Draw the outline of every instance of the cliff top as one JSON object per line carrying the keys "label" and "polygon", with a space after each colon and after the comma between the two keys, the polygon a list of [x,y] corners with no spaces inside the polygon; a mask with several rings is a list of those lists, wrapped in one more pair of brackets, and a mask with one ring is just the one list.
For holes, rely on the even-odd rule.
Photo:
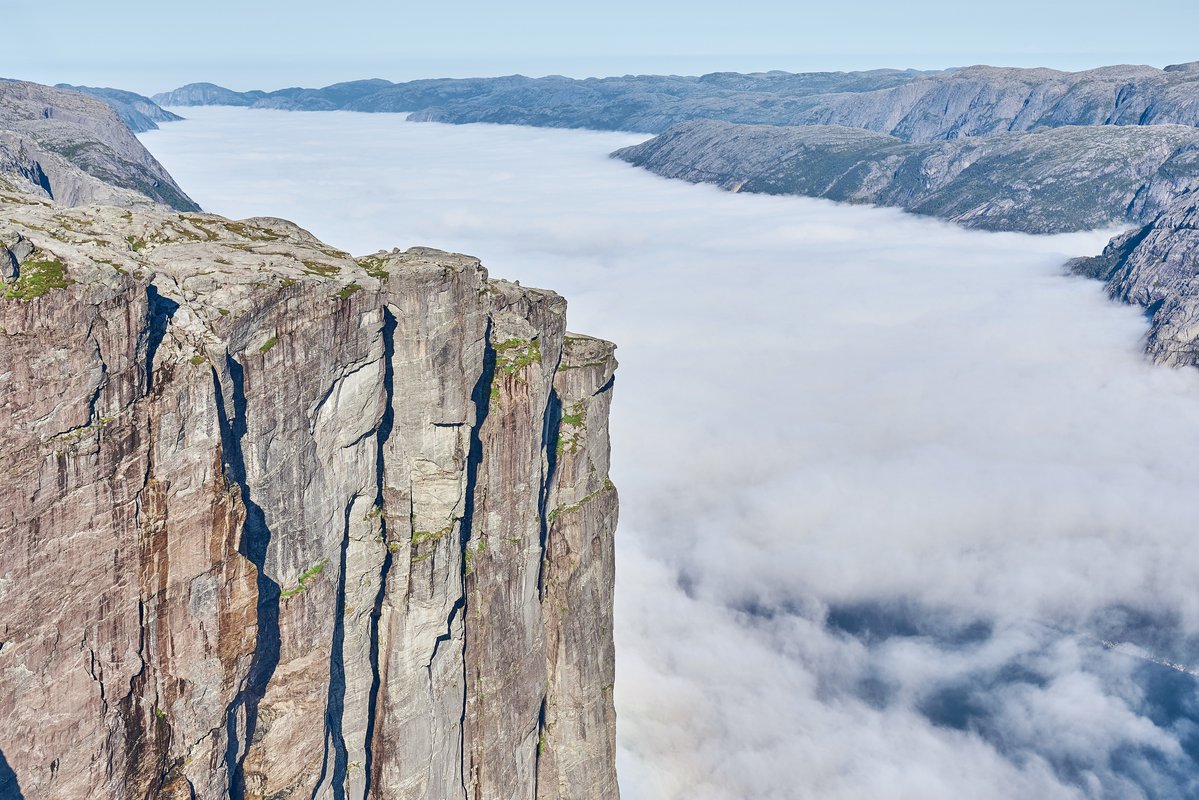
{"label": "cliff top", "polygon": [[[156,207],[124,208],[97,205],[68,209],[41,199],[0,191],[0,243],[8,252],[0,251],[3,298],[29,301],[60,289],[71,295],[76,285],[103,286],[120,292],[130,278],[155,285],[156,291],[186,309],[174,322],[196,336],[197,355],[203,352],[203,337],[215,330],[225,339],[238,339],[238,325],[248,335],[264,296],[287,292],[319,291],[332,300],[348,298],[361,289],[377,289],[388,281],[476,269],[486,282],[486,271],[477,258],[423,247],[379,252],[357,258],[323,243],[306,230],[286,220],[262,217],[236,221],[205,213],[175,213]],[[489,291],[514,291],[546,301],[564,314],[566,301],[552,292],[491,280]]]}

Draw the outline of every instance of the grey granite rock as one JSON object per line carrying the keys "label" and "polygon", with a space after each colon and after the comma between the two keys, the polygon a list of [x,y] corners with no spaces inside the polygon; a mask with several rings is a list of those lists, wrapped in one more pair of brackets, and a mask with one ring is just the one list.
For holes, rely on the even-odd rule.
{"label": "grey granite rock", "polygon": [[1175,196],[1199,187],[1199,129],[1174,125],[1140,126],[1072,126],[1019,133],[921,143],[906,142],[892,136],[836,126],[783,127],[734,125],[720,122],[693,122],[680,125],[644,143],[615,152],[614,156],[666,177],[715,184],[731,190],[820,197],[847,202],[894,206],[983,229],[1047,233],[1098,228],[1122,223],[1144,223],[1154,218]]}
{"label": "grey granite rock", "polygon": [[104,102],[78,92],[22,82],[2,81],[0,85],[0,187],[47,197],[67,206],[95,203],[130,206],[157,202],[178,210],[199,210],[197,206],[178,186],[162,166],[149,154],[113,109]]}
{"label": "grey granite rock", "polygon": [[163,798],[615,798],[612,626],[613,546],[617,496],[608,479],[607,413],[614,363],[611,344],[565,333],[565,302],[555,294],[491,279],[475,258],[419,248],[352,259],[281,219],[228,220],[209,214],[175,214],[156,206],[63,208],[29,195],[0,194],[0,246],[18,273],[0,287],[0,456],[4,500],[0,507],[0,754],[26,798],[152,797]]}
{"label": "grey granite rock", "polygon": [[1149,354],[1159,363],[1175,366],[1199,366],[1199,192],[1193,192],[1176,198],[1166,211],[1149,224],[1114,238],[1100,256],[1073,260],[1069,265],[1075,272],[1105,281],[1111,297],[1144,307],[1152,325],[1146,342]]}

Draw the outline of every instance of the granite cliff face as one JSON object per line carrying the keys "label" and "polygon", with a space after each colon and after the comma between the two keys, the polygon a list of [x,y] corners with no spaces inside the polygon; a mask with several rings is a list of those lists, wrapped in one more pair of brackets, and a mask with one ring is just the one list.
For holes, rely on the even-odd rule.
{"label": "granite cliff face", "polygon": [[144,148],[110,105],[78,92],[22,82],[0,81],[0,189],[48,198],[67,206],[97,203],[125,206],[161,204],[184,212],[199,208],[178,186],[162,166]]}
{"label": "granite cliff face", "polygon": [[1020,134],[1002,134],[923,143],[906,142],[892,136],[836,126],[781,127],[736,125],[720,122],[684,123],[642,144],[616,151],[613,156],[666,177],[715,184],[731,190],[819,197],[846,202],[894,206],[981,229],[1048,233],[1092,229],[1123,223],[1144,223],[1154,218],[1179,194],[1199,188],[1199,129],[1175,125],[1137,126],[1070,126]]}
{"label": "granite cliff face", "polygon": [[1114,238],[1099,256],[1073,260],[1069,265],[1074,272],[1105,281],[1112,298],[1144,307],[1152,323],[1146,348],[1156,362],[1176,366],[1199,366],[1199,191],[1179,196],[1152,223]]}
{"label": "granite cliff face", "polygon": [[[616,798],[612,610],[617,493],[608,478],[608,415],[616,366],[612,344],[566,332],[565,301],[552,293],[491,279],[475,258],[419,248],[352,259],[286,221],[175,213],[127,189],[112,189],[130,208],[92,205],[68,209],[32,192],[0,194],[0,551],[0,798],[428,798]],[[106,106],[96,140],[115,116]]]}

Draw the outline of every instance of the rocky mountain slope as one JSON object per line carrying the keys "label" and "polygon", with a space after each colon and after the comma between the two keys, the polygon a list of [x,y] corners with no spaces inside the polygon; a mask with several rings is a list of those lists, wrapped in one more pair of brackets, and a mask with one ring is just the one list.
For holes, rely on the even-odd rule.
{"label": "rocky mountain slope", "polygon": [[716,73],[699,77],[645,76],[576,80],[559,76],[417,81],[399,84],[378,80],[345,83],[323,88],[238,93],[208,84],[195,84],[154,96],[154,102],[170,106],[215,104],[288,109],[412,112],[412,119],[453,123],[482,122],[659,133],[680,122],[703,119],[749,124],[792,125],[838,125],[886,133],[908,141],[927,141],[1072,125],[1131,125],[1164,124],[1199,125],[1199,62],[1158,69],[1145,66],[1116,66],[1078,72],[979,66],[934,73],[893,70],[840,73]]}
{"label": "rocky mountain slope", "polygon": [[1114,224],[1149,222],[1180,194],[1199,187],[1199,129],[1175,125],[1139,126],[1070,126],[1033,132],[915,143],[887,135],[834,126],[783,127],[734,125],[721,122],[696,122],[679,125],[645,143],[617,151],[613,156],[666,177],[715,184],[732,190],[821,197],[839,201],[893,206],[983,229],[1048,233],[1100,228]]}
{"label": "rocky mountain slope", "polygon": [[0,188],[47,198],[68,206],[96,203],[135,207],[152,201],[179,210],[198,210],[198,206],[179,188],[169,174],[145,149],[110,105],[82,93],[23,82],[0,81]]}
{"label": "rocky mountain slope", "polygon": [[158,129],[158,123],[179,121],[183,118],[160,107],[147,97],[131,92],[118,89],[58,84],[56,88],[76,91],[93,96],[111,106],[131,130],[136,133]]}
{"label": "rocky mountain slope", "polygon": [[[476,258],[420,248],[351,258],[288,222],[175,212],[124,189],[114,190],[131,205],[67,208],[33,192],[0,195],[0,552],[0,798],[305,798],[616,798],[612,601],[617,494],[609,478],[608,414],[616,365],[612,344],[567,332],[563,298],[489,277]],[[118,143],[111,110],[72,92],[80,105],[49,105],[50,117]],[[19,87],[0,102],[19,124],[45,94]]]}

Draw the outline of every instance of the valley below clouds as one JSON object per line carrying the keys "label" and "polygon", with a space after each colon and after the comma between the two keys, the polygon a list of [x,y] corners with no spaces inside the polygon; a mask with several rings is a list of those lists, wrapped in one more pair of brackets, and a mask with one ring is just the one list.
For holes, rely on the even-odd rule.
{"label": "valley below clouds", "polygon": [[493,275],[553,290],[569,299],[571,328],[617,342],[619,363],[612,420],[613,478],[622,495],[617,547],[616,631],[619,774],[625,800],[757,798],[1166,798],[1199,794],[1199,705],[1190,668],[1199,666],[1199,553],[1193,545],[1199,450],[1199,372],[1153,367],[1142,352],[1146,323],[1139,310],[1109,301],[1100,283],[1065,274],[1065,260],[1100,252],[1113,230],[1048,237],[971,231],[889,209],[854,207],[803,198],[743,195],[662,179],[607,156],[648,136],[481,125],[411,123],[393,114],[307,113],[200,107],[141,139],[204,210],[233,217],[285,216],[353,254],[423,245],[478,255]]}

